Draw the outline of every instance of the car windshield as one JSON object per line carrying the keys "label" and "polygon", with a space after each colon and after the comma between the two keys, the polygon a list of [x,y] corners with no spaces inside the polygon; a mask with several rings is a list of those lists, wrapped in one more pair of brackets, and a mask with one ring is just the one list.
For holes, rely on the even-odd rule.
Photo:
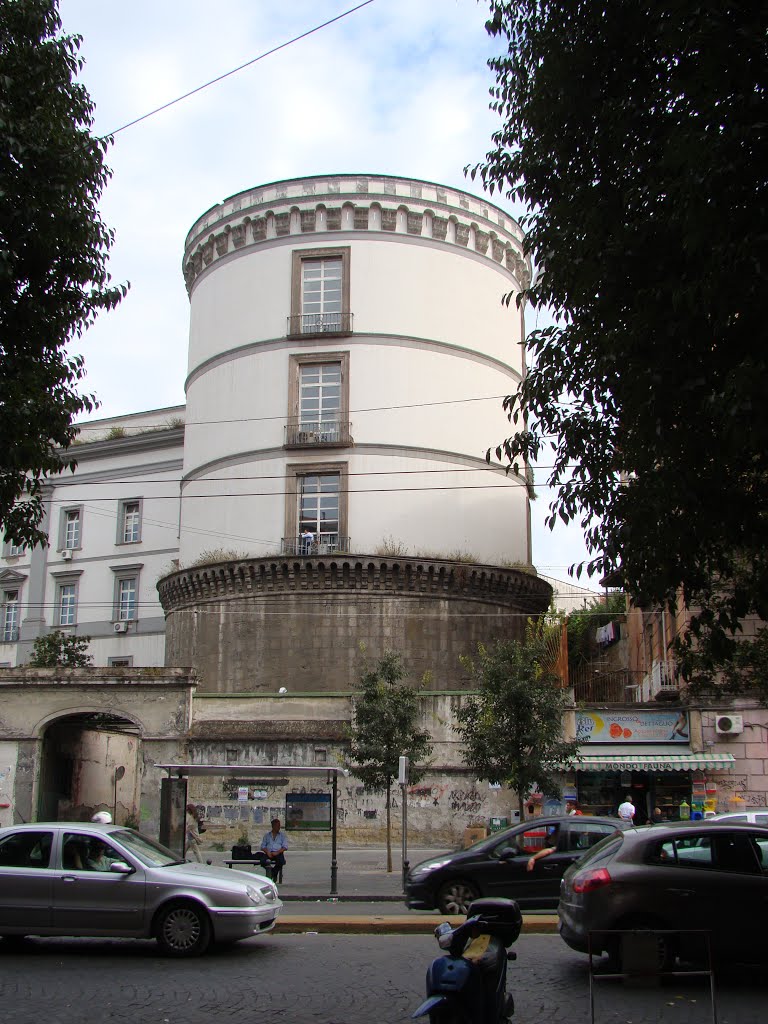
{"label": "car windshield", "polygon": [[117,841],[141,861],[144,865],[152,867],[162,867],[185,862],[174,853],[145,835],[128,829],[110,833],[109,838]]}

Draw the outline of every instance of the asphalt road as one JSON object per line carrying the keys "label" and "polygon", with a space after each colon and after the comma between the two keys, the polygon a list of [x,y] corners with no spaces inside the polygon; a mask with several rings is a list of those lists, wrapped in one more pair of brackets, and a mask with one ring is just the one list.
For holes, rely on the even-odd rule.
{"label": "asphalt road", "polygon": [[[198,960],[176,961],[159,957],[154,943],[119,940],[31,939],[17,949],[0,941],[0,1019],[8,1024],[74,1024],[114,1022],[120,1024],[254,1024],[261,1020],[278,1020],[283,1024],[404,1024],[423,997],[424,973],[438,948],[432,936],[272,934],[220,949]],[[515,1021],[524,1024],[590,1024],[587,959],[570,951],[556,935],[523,935],[517,944],[518,961],[510,965],[509,981],[517,1003]],[[618,981],[604,981],[596,988],[596,1024],[700,1024],[712,1021],[707,987],[699,981],[670,981],[657,988],[631,988]],[[768,984],[763,972],[726,976],[718,985],[719,1024],[763,1024]]]}

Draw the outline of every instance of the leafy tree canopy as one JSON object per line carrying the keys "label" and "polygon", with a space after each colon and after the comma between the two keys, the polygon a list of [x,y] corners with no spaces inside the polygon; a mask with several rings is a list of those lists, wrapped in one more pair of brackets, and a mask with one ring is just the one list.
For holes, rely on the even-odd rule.
{"label": "leafy tree canopy", "polygon": [[350,733],[349,761],[354,773],[368,789],[381,792],[389,788],[398,775],[399,756],[408,755],[410,762],[410,780],[413,784],[423,777],[425,767],[421,763],[431,754],[432,748],[429,733],[419,728],[419,702],[415,689],[404,681],[405,673],[400,656],[393,652],[387,652],[361,677],[359,693],[354,702],[354,718]]}
{"label": "leafy tree canopy", "polygon": [[479,646],[477,661],[468,663],[476,682],[477,693],[465,699],[457,712],[456,730],[464,743],[464,764],[481,779],[507,784],[517,795],[522,820],[525,816],[525,799],[537,785],[545,794],[560,793],[556,776],[576,755],[579,743],[562,739],[564,714],[569,707],[567,695],[558,676],[551,670],[553,646],[546,626],[530,623],[524,641],[512,640],[500,641],[490,647]]}
{"label": "leafy tree canopy", "polygon": [[418,695],[413,687],[404,681],[405,673],[400,656],[393,652],[387,652],[361,676],[359,692],[354,701],[354,712],[350,735],[348,763],[355,776],[361,780],[365,788],[386,793],[387,870],[392,871],[390,803],[391,788],[398,775],[399,757],[406,754],[410,762],[409,783],[419,782],[426,770],[425,761],[433,751],[429,733],[419,727],[420,713]]}
{"label": "leafy tree canopy", "polygon": [[768,78],[768,9],[764,4],[658,0],[644,4],[590,0],[491,2],[488,31],[504,43],[506,52],[489,62],[496,78],[492,106],[503,120],[485,160],[473,169],[486,186],[525,203],[526,246],[540,271],[520,299],[552,309],[555,323],[528,336],[532,367],[517,393],[505,401],[515,432],[496,448],[496,457],[514,464],[529,458],[550,464],[549,484],[556,490],[548,521],[580,522],[591,554],[589,573],[619,572],[634,599],[673,606],[680,597],[691,610],[700,668],[712,670],[733,658],[740,620],[752,613],[768,619],[768,353],[764,341],[767,317],[768,216],[768,145],[766,93]]}
{"label": "leafy tree canopy", "polygon": [[29,661],[30,666],[40,668],[61,666],[70,668],[85,667],[92,665],[93,659],[87,652],[91,637],[71,635],[59,630],[55,630],[47,634],[37,637],[34,643],[32,656]]}
{"label": "leafy tree canopy", "polygon": [[74,80],[83,63],[78,56],[79,36],[63,36],[56,0],[3,0],[0,13],[0,437],[14,440],[0,450],[0,525],[8,539],[29,544],[46,543],[40,490],[47,474],[62,472],[66,465],[55,449],[68,449],[75,435],[72,418],[95,407],[95,400],[76,391],[85,374],[82,357],[66,353],[66,342],[89,326],[100,309],[116,306],[126,289],[110,286],[105,262],[113,238],[97,212],[97,203],[110,174],[103,161],[108,142],[89,135],[94,108],[85,88]]}

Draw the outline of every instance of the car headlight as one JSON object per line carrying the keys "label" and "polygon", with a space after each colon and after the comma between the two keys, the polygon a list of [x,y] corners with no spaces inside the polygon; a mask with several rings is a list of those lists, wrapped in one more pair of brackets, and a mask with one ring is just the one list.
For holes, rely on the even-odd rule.
{"label": "car headlight", "polygon": [[414,880],[420,879],[450,863],[448,859],[427,862],[416,866],[409,871],[409,877]]}
{"label": "car headlight", "polygon": [[252,886],[248,885],[246,888],[246,892],[250,900],[255,904],[260,905],[265,902],[264,896],[260,890],[258,890]]}

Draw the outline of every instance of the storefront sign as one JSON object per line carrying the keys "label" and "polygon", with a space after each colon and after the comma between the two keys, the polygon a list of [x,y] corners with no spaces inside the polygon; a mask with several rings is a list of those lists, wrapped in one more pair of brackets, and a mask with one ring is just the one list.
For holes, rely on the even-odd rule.
{"label": "storefront sign", "polygon": [[[675,770],[678,766],[672,762],[656,759],[647,759],[640,758],[629,761],[623,759],[619,763],[606,760],[600,763],[599,770],[607,772],[614,771],[619,771],[623,773],[630,773],[634,771],[649,772],[647,771],[667,772]],[[631,784],[631,775],[623,775],[619,785],[627,786]]]}
{"label": "storefront sign", "polygon": [[[689,727],[687,711],[643,710],[632,711],[622,710],[614,712],[602,710],[598,711],[580,710],[576,712],[576,739],[581,743],[609,743],[615,745],[646,743],[689,744]],[[658,770],[649,768],[638,769],[632,767],[628,770]]]}

